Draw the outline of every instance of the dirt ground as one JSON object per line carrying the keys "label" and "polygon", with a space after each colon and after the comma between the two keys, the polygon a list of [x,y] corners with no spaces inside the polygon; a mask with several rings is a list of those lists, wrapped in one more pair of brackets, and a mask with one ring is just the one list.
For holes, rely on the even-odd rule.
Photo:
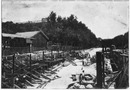
{"label": "dirt ground", "polygon": [[[48,83],[44,88],[47,89],[66,89],[69,84],[74,83],[71,78],[72,74],[74,74],[78,75],[82,73],[82,71],[83,69],[85,74],[91,74],[94,78],[96,75],[96,65],[95,63],[88,66],[83,66],[82,64],[82,60],[75,59],[74,62],[77,66],[76,66],[72,64],[70,64],[67,66],[59,68],[60,69],[56,72],[57,74],[60,78],[54,80]],[[93,56],[95,55],[97,51],[101,51],[101,48],[93,48],[95,49],[91,49],[80,51],[83,53],[89,53],[91,58]]]}

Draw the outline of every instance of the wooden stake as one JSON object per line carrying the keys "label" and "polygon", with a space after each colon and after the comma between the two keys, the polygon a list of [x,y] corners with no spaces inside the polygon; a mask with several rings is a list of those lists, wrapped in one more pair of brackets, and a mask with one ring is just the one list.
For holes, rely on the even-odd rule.
{"label": "wooden stake", "polygon": [[104,76],[105,78],[104,69],[104,57],[103,53],[101,58],[102,68],[102,82],[103,86],[105,83]]}
{"label": "wooden stake", "polygon": [[13,57],[12,70],[13,75],[12,78],[12,83],[13,81],[12,85],[13,83],[12,87],[14,88],[15,81],[14,72],[14,63],[15,59],[15,55],[14,53]]}
{"label": "wooden stake", "polygon": [[102,88],[102,62],[101,64],[102,60],[102,53],[100,52],[96,52],[96,57],[97,69],[97,88]]}
{"label": "wooden stake", "polygon": [[[32,64],[31,59],[31,53],[30,56],[30,74],[32,69],[31,64]],[[32,79],[31,76],[30,79]]]}
{"label": "wooden stake", "polygon": [[43,52],[43,62],[44,60],[44,50]]}

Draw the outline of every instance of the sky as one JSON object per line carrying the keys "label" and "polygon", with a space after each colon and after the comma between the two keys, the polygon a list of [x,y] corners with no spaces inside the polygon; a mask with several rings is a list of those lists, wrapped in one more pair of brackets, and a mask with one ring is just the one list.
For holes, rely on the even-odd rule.
{"label": "sky", "polygon": [[5,22],[7,21],[20,22],[35,21],[43,19],[41,18],[46,18],[50,13],[52,11],[56,12],[57,16],[59,15],[63,17],[68,17],[72,14],[73,14],[77,17],[78,21],[82,21],[96,36],[97,37],[101,37],[102,39],[111,38],[112,38],[118,35],[123,34],[128,31],[129,25],[129,19],[128,15],[129,7],[129,2],[127,1],[101,1],[103,2],[95,1],[60,1],[54,0],[56,1],[46,0],[2,0],[2,21]]}

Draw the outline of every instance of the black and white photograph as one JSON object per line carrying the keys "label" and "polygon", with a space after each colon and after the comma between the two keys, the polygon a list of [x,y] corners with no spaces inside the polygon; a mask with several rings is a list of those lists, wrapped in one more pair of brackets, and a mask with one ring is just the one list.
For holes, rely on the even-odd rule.
{"label": "black and white photograph", "polygon": [[128,89],[129,87],[129,0],[1,0],[1,89]]}

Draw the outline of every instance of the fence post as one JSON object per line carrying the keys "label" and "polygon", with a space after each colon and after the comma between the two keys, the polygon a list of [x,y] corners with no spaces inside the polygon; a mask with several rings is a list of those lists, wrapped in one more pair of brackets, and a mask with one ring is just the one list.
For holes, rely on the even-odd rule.
{"label": "fence post", "polygon": [[42,56],[44,62],[44,50],[43,52],[43,58]]}
{"label": "fence post", "polygon": [[15,55],[14,53],[13,57],[12,70],[13,75],[12,80],[13,84],[12,82],[13,85],[11,86],[14,88],[15,81],[14,78],[15,80],[14,73],[14,63],[15,59]]}
{"label": "fence post", "polygon": [[[45,64],[45,60],[44,55],[45,57],[44,52],[43,50],[43,56],[42,54],[43,61],[42,59],[43,63],[44,64]],[[43,72],[44,70],[44,68],[42,67]]]}
{"label": "fence post", "polygon": [[[30,53],[30,75],[32,70],[32,66],[31,63],[32,65],[31,55]],[[30,78],[31,80],[31,77]]]}
{"label": "fence post", "polygon": [[[51,62],[53,59],[53,55],[52,46],[51,49]],[[49,61],[48,66],[49,68],[51,65]]]}
{"label": "fence post", "polygon": [[102,84],[105,85],[105,83],[104,76],[105,78],[104,69],[104,64],[105,64],[104,60],[104,56],[103,53],[101,58],[102,68]]}
{"label": "fence post", "polygon": [[97,66],[96,64],[97,72],[97,88],[102,88],[102,53],[100,52],[96,52],[96,60]]}

